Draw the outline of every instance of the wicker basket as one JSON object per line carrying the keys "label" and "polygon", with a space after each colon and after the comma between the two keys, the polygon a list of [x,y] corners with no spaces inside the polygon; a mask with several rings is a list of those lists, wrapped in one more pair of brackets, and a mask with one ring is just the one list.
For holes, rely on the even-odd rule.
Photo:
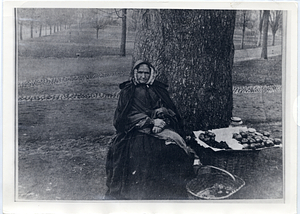
{"label": "wicker basket", "polygon": [[189,194],[191,199],[196,199],[215,200],[224,199],[229,197],[241,189],[246,183],[240,178],[231,174],[225,170],[212,166],[204,166],[199,169],[196,178],[187,183],[186,188]]}
{"label": "wicker basket", "polygon": [[[214,151],[209,148],[202,148],[201,154],[199,154],[201,158],[202,165],[210,165],[218,167],[224,169],[229,172],[236,176],[240,177],[246,181],[246,183],[251,183],[253,177],[257,167],[257,163],[259,154],[262,150],[230,150]],[[269,147],[265,149],[277,149]]]}

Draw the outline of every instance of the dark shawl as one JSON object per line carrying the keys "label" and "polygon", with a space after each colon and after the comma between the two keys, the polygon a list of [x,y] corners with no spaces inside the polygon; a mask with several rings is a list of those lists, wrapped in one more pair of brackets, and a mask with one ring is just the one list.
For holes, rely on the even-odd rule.
{"label": "dark shawl", "polygon": [[[122,133],[130,131],[131,127],[126,127],[127,118],[128,112],[132,103],[132,101],[134,94],[135,88],[135,84],[131,81],[127,81],[119,85],[121,90],[119,99],[116,111],[115,112],[113,124],[116,129],[117,133]],[[172,110],[176,115],[177,122],[173,128],[173,129],[183,137],[184,137],[183,130],[183,124],[178,112],[168,93],[167,88],[168,86],[165,84],[155,80],[152,85],[148,86],[151,87],[161,100],[165,108]]]}

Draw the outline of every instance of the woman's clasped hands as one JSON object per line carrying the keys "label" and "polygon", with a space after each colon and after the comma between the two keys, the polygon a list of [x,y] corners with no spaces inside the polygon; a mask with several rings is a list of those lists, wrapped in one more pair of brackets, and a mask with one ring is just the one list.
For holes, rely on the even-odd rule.
{"label": "woman's clasped hands", "polygon": [[153,125],[154,125],[152,129],[153,134],[154,133],[158,133],[162,131],[166,125],[166,122],[164,120],[157,118],[158,119],[153,119]]}

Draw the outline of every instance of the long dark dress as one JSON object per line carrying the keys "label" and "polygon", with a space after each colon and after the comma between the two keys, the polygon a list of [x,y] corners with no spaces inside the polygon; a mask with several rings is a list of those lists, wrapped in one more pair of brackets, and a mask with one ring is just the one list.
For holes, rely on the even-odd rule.
{"label": "long dark dress", "polygon": [[117,130],[117,134],[111,143],[107,158],[106,171],[107,169],[107,184],[108,190],[106,196],[107,199],[130,199],[135,200],[146,199],[150,200],[161,199],[186,199],[187,195],[185,187],[186,183],[193,175],[193,158],[177,145],[173,144],[166,145],[165,141],[150,135],[151,125],[146,125],[137,129],[136,124],[140,121],[152,115],[153,110],[163,106],[177,113],[176,117],[171,119],[170,125],[173,130],[181,132],[181,121],[176,109],[168,95],[164,85],[156,81],[150,86],[143,84],[139,85],[135,85],[130,82],[125,83],[122,87],[119,101],[114,120],[114,124]]}

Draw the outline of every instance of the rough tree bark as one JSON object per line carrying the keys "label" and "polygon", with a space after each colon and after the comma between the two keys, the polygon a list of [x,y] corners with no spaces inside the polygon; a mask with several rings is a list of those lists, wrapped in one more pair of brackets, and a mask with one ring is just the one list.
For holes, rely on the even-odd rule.
{"label": "rough tree bark", "polygon": [[122,9],[122,28],[121,39],[120,54],[122,56],[126,56],[126,34],[127,26],[126,28],[127,13],[127,9]]}
{"label": "rough tree bark", "polygon": [[187,10],[140,10],[140,16],[141,22],[139,22],[135,44],[133,61],[141,59],[150,61],[160,73],[159,77],[164,83],[167,79],[169,86],[169,91],[183,119],[186,130],[204,130],[225,127],[229,125],[232,114],[233,103],[232,92],[232,69],[234,52],[233,37],[235,22],[235,11],[231,11]]}
{"label": "rough tree bark", "polygon": [[263,36],[262,47],[261,58],[266,59],[268,59],[267,53],[268,37],[268,29],[269,21],[270,11],[268,10],[264,10],[263,15]]}
{"label": "rough tree bark", "polygon": [[135,42],[134,47],[133,59],[133,63],[139,59],[144,60],[151,62],[158,72],[159,72],[158,79],[163,82],[167,81],[163,72],[164,70],[164,64],[163,66],[164,59],[163,55],[164,51],[163,42],[162,36],[163,24],[161,20],[161,15],[162,11],[156,10],[142,9],[138,11],[137,20],[137,30]]}

